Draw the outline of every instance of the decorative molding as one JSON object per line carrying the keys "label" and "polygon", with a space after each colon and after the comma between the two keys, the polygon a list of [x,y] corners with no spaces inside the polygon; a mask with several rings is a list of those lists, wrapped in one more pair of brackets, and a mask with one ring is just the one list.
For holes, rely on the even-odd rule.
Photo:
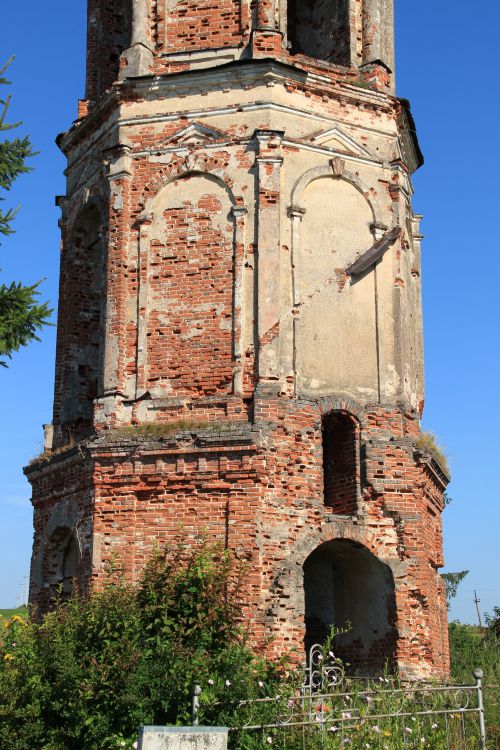
{"label": "decorative molding", "polygon": [[367,157],[373,159],[372,154],[355,140],[349,136],[336,126],[313,135],[308,139],[316,145],[324,145],[333,140],[338,142],[345,147],[345,149],[355,155]]}

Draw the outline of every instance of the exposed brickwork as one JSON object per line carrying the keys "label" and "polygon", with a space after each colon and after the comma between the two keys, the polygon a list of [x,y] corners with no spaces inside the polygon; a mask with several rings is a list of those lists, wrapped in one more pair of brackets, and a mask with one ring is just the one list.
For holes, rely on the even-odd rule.
{"label": "exposed brickwork", "polygon": [[234,46],[239,43],[241,36],[241,5],[244,3],[239,0],[220,0],[216,3],[212,0],[181,0],[176,3],[170,3],[172,9],[166,20],[165,47],[167,52],[188,51],[214,47],[218,48]]}
{"label": "exposed brickwork", "polygon": [[[62,258],[53,436],[47,431],[46,456],[26,468],[34,490],[35,528],[30,601],[47,610],[59,583],[70,594],[72,573],[82,590],[103,580],[109,561],[119,561],[128,577],[136,579],[153,546],[184,534],[216,537],[250,564],[245,598],[252,639],[276,653],[303,646],[350,618],[354,628],[337,643],[339,653],[360,670],[378,671],[388,661],[410,676],[447,672],[446,606],[438,569],[442,564],[441,512],[446,478],[434,459],[415,450],[423,399],[420,293],[420,233],[408,199],[419,153],[405,104],[392,96],[390,25],[371,24],[379,0],[352,3],[349,20],[339,4],[308,5],[316,41],[308,49],[290,46],[287,32],[299,21],[270,0],[247,3],[138,0],[132,7],[90,0],[87,99],[79,104],[79,120],[59,141],[68,159],[68,195],[62,200]],[[347,268],[390,229],[399,227],[399,237],[361,278],[351,278]]]}
{"label": "exposed brickwork", "polygon": [[88,0],[87,64],[86,91],[86,97],[90,100],[96,100],[106,92],[117,79],[120,65],[120,55],[129,45],[131,37],[131,21],[132,15],[131,0]]}

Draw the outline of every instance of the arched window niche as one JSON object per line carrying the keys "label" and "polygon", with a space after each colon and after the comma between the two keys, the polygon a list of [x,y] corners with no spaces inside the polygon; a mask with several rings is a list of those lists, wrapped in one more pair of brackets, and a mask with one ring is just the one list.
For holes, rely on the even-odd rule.
{"label": "arched window niche", "polygon": [[290,51],[294,54],[301,54],[338,65],[347,66],[351,63],[350,37],[349,0],[288,0],[287,27],[287,34]]}
{"label": "arched window niche", "polygon": [[324,416],[322,420],[322,426],[324,501],[325,505],[332,508],[333,513],[341,515],[353,515],[357,513],[360,488],[359,426],[358,420],[346,411],[333,411]]}
{"label": "arched window niche", "polygon": [[334,654],[343,660],[350,672],[367,675],[378,674],[395,663],[395,648],[397,640],[395,590],[392,570],[361,544],[349,540],[337,539],[322,544],[311,553],[303,565],[305,608],[305,634],[304,643],[307,654],[314,643],[323,644],[333,627],[337,630],[346,629],[345,633],[336,636],[333,643]]}
{"label": "arched window niche", "polygon": [[67,240],[61,268],[62,279],[61,288],[62,303],[60,308],[58,352],[61,374],[61,381],[58,387],[61,391],[61,405],[55,408],[55,421],[62,425],[63,442],[69,442],[73,439],[77,440],[91,432],[93,417],[93,403],[102,390],[102,358],[105,290],[104,255],[101,212],[97,204],[91,204],[78,216]]}
{"label": "arched window niche", "polygon": [[79,546],[75,531],[65,527],[58,527],[51,536],[46,549],[43,568],[43,577],[48,587],[48,602],[49,608],[57,600],[66,600],[73,596],[80,558]]}

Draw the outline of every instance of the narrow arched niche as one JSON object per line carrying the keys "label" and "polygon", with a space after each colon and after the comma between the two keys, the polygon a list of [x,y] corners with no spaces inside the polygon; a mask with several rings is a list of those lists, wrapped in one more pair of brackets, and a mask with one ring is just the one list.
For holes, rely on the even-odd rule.
{"label": "narrow arched niche", "polygon": [[356,420],[349,413],[342,411],[335,411],[323,416],[322,423],[323,464],[324,492],[324,502],[335,514],[348,515],[356,515],[359,490],[360,473],[359,468],[359,428]]}
{"label": "narrow arched niche", "polygon": [[336,636],[333,647],[336,655],[343,660],[351,672],[369,674],[375,674],[394,664],[397,633],[395,626],[395,589],[392,571],[365,547],[352,541],[339,539],[324,543],[311,553],[304,563],[305,631],[304,642],[307,654],[314,643],[324,643],[332,627],[336,629],[347,629],[346,633]]}
{"label": "narrow arched niche", "polygon": [[349,0],[288,0],[287,29],[288,41],[292,54],[303,54],[321,60],[344,66],[349,65],[351,61],[350,46],[350,33]]}
{"label": "narrow arched niche", "polygon": [[60,387],[62,393],[60,411],[56,408],[54,418],[61,424],[65,442],[85,436],[92,428],[94,398],[98,397],[101,386],[101,350],[103,339],[105,274],[104,269],[104,248],[101,230],[102,222],[100,209],[94,204],[83,210],[75,222],[65,246],[61,276],[61,305],[59,317],[59,347],[58,356],[61,360],[62,377]]}
{"label": "narrow arched niche", "polygon": [[49,607],[58,599],[66,600],[72,596],[80,558],[80,551],[75,532],[67,527],[58,527],[48,541],[43,560],[43,578],[48,589],[47,594],[47,603]]}

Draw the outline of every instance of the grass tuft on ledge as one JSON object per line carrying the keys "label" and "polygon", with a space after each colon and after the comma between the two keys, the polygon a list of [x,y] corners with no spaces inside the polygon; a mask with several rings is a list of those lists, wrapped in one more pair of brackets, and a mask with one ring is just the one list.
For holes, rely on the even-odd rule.
{"label": "grass tuft on ledge", "polygon": [[439,443],[434,433],[429,431],[425,432],[422,432],[416,441],[416,447],[421,451],[430,453],[437,461],[449,476],[450,474],[450,469],[449,462],[443,447]]}
{"label": "grass tuft on ledge", "polygon": [[110,431],[109,436],[113,439],[120,439],[135,438],[157,440],[161,440],[180,432],[194,432],[205,429],[208,429],[219,432],[228,432],[242,427],[246,423],[242,422],[217,422],[186,420],[181,420],[167,423],[151,422],[125,426],[116,428]]}

